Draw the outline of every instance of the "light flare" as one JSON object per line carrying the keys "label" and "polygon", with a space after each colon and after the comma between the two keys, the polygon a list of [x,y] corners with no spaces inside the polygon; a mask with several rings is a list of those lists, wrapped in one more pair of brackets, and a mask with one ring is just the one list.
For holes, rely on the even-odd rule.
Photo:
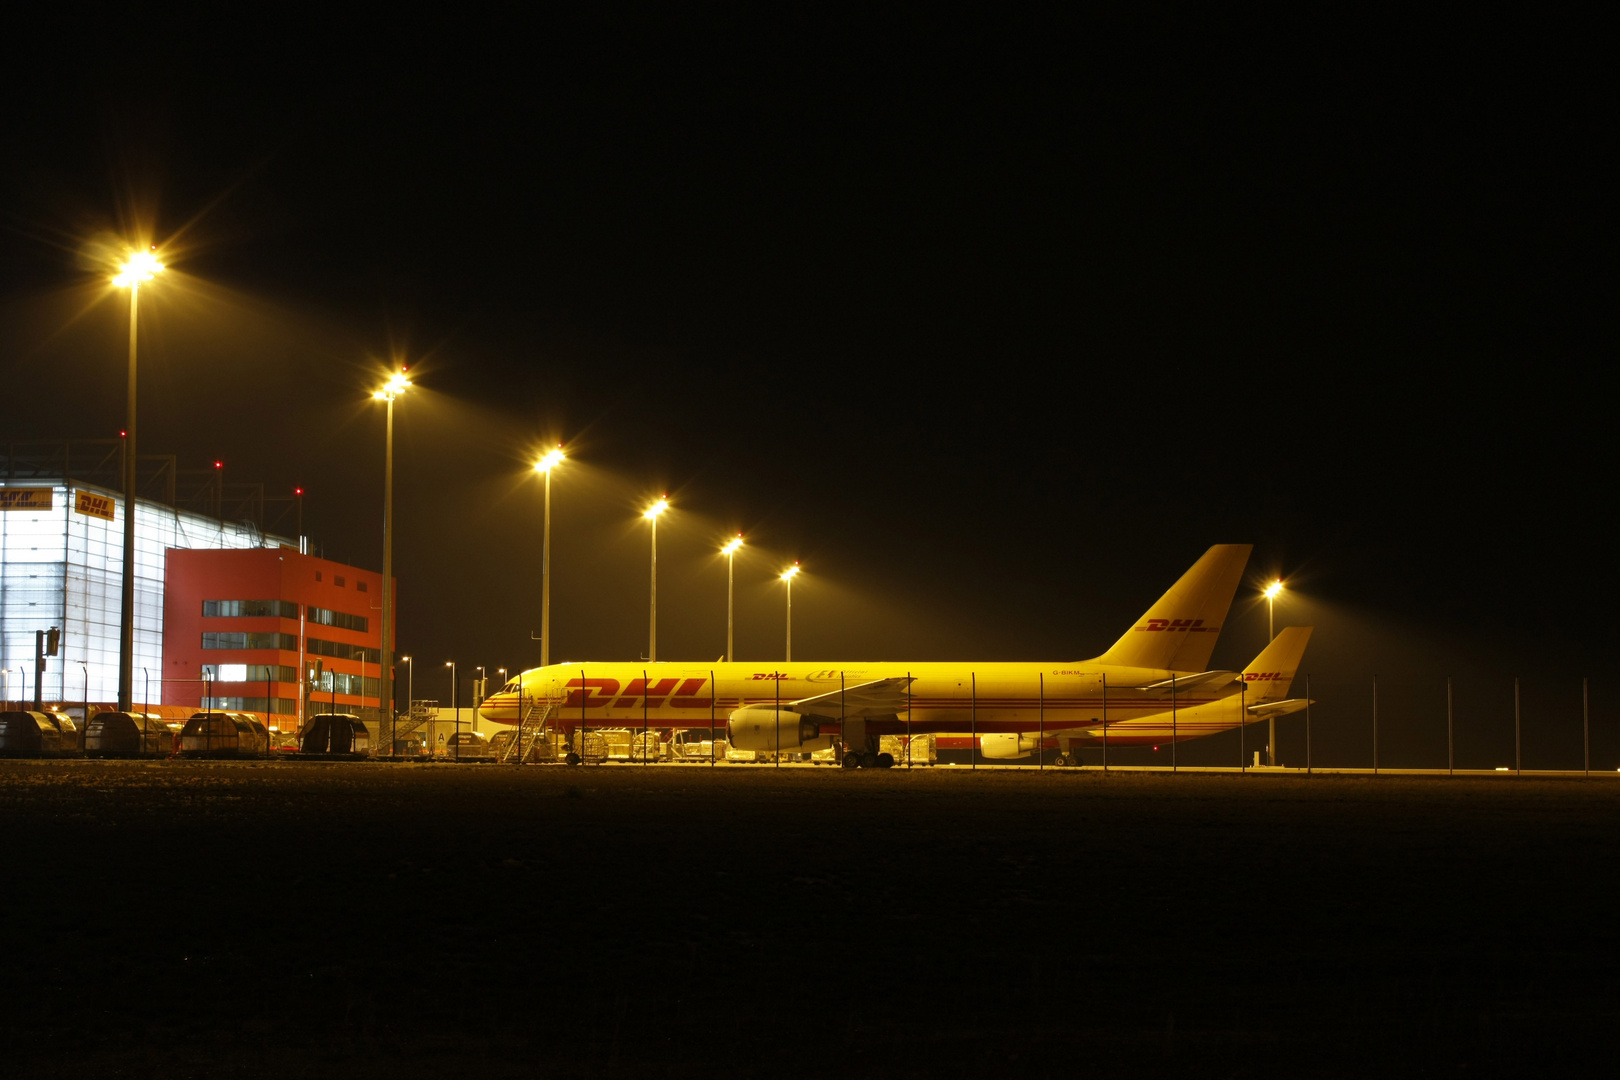
{"label": "light flare", "polygon": [[165,265],[152,252],[133,252],[126,260],[112,280],[112,284],[119,288],[129,288],[154,279],[156,275],[165,269]]}

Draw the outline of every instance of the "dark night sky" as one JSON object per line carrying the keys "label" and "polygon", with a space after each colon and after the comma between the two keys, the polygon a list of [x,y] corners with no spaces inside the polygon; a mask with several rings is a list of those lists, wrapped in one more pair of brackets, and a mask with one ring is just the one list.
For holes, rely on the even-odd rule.
{"label": "dark night sky", "polygon": [[[13,436],[108,436],[122,423],[123,305],[95,289],[85,259],[95,237],[149,223],[184,272],[143,304],[142,449],[227,460],[233,477],[310,487],[306,527],[332,557],[380,565],[381,419],[362,393],[391,350],[410,358],[423,392],[400,407],[398,570],[403,651],[493,665],[537,662],[539,497],[524,467],[545,437],[567,440],[580,466],[556,479],[556,658],[633,659],[645,646],[645,535],[633,516],[644,498],[667,488],[683,512],[661,528],[661,654],[708,659],[723,648],[723,573],[710,542],[741,527],[757,542],[739,571],[739,653],[766,658],[780,649],[780,595],[768,576],[787,558],[806,562],[794,614],[799,656],[1070,657],[1096,654],[1211,542],[1254,541],[1253,574],[1286,574],[1321,630],[1311,660],[1347,679],[1402,668],[1423,679],[1463,665],[1561,680],[1615,669],[1609,456],[1612,269],[1608,205],[1614,86],[1593,53],[1600,27],[1503,16],[1490,24],[1340,23],[1294,14],[1240,26],[1116,12],[1066,21],[999,14],[596,16],[563,23],[515,12],[421,22],[206,15],[166,23],[87,6],[9,42],[4,191],[0,326]],[[1261,619],[1245,605],[1215,659],[1240,666],[1264,637]]]}

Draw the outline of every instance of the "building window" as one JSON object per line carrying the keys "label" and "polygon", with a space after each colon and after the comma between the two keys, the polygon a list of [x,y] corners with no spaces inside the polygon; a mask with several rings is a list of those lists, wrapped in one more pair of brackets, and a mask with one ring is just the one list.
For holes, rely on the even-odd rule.
{"label": "building window", "polygon": [[298,618],[298,606],[295,602],[274,600],[204,600],[202,613],[204,617],[277,617],[293,619]]}
{"label": "building window", "polygon": [[285,665],[243,664],[204,664],[201,668],[202,678],[223,682],[256,682],[275,681],[293,683],[298,681],[297,668]]}
{"label": "building window", "polygon": [[266,709],[267,699],[263,697],[205,697],[201,699],[199,708],[203,710],[217,710],[251,712],[266,712],[291,716],[296,715],[298,702],[294,699],[275,698],[267,700],[271,708]]}
{"label": "building window", "polygon": [[324,671],[311,680],[311,694],[317,697],[321,693],[377,698],[380,693],[380,679],[375,677],[328,671]]}
{"label": "building window", "polygon": [[361,580],[356,583],[357,592],[368,592],[368,585],[365,581]]}
{"label": "building window", "polygon": [[334,584],[338,587],[343,587],[346,583],[345,577],[338,575],[334,577]]}
{"label": "building window", "polygon": [[308,606],[307,615],[310,622],[352,630],[363,633],[368,632],[369,620],[365,617],[312,606]]}
{"label": "building window", "polygon": [[381,650],[347,643],[308,638],[306,642],[306,652],[313,656],[324,656],[339,659],[360,660],[367,663],[380,664]]}
{"label": "building window", "polygon": [[268,632],[203,632],[202,637],[202,648],[206,650],[213,649],[277,649],[287,651],[297,651],[298,639],[296,635]]}

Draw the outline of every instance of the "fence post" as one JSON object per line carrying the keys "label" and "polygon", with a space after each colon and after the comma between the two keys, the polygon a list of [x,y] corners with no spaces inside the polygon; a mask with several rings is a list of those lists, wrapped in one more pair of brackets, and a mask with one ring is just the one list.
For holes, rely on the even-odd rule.
{"label": "fence post", "polygon": [[1583,677],[1582,683],[1583,697],[1583,773],[1588,776],[1590,772],[1589,706],[1589,695],[1588,678]]}
{"label": "fence post", "polygon": [[1372,685],[1373,761],[1373,775],[1378,776],[1378,710],[1377,677],[1374,674]]}
{"label": "fence post", "polygon": [[1515,775],[1519,775],[1522,771],[1521,738],[1521,719],[1519,678],[1515,676],[1514,683],[1515,750]]}
{"label": "fence post", "polygon": [[970,766],[970,770],[975,770],[979,753],[977,740],[976,719],[976,673],[970,672],[971,713],[970,713],[972,729]]}
{"label": "fence post", "polygon": [[1311,775],[1313,766],[1312,757],[1311,697],[1310,692],[1310,677],[1307,673],[1305,683],[1306,699],[1307,775]]}
{"label": "fence post", "polygon": [[1454,706],[1452,680],[1448,675],[1446,686],[1447,690],[1447,723],[1448,745],[1448,776],[1454,775]]}
{"label": "fence post", "polygon": [[711,770],[715,763],[716,751],[715,725],[716,711],[716,692],[717,688],[714,669],[710,671],[710,733],[711,753]]}
{"label": "fence post", "polygon": [[1044,771],[1044,672],[1039,672],[1038,676],[1039,680],[1039,732],[1037,750],[1038,771]]}
{"label": "fence post", "polygon": [[1108,750],[1108,736],[1106,687],[1106,674],[1102,675],[1102,713],[1103,735],[1103,764],[1105,773],[1109,771]]}
{"label": "fence post", "polygon": [[912,694],[912,686],[911,677],[908,670],[907,677],[906,692],[907,700],[906,704],[907,714],[907,769],[912,767],[911,749],[912,731],[912,708],[911,704]]}
{"label": "fence post", "polygon": [[1246,688],[1247,680],[1240,682],[1240,708],[1239,723],[1240,745],[1240,773],[1246,774],[1247,761],[1246,752]]}
{"label": "fence post", "polygon": [[1177,749],[1178,733],[1176,687],[1176,676],[1172,674],[1172,772],[1177,772]]}

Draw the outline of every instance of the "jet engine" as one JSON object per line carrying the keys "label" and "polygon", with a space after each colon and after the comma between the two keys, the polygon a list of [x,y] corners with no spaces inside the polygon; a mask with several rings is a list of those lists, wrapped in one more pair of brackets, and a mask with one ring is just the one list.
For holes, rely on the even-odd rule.
{"label": "jet engine", "polygon": [[979,748],[982,756],[991,759],[1012,759],[1028,757],[1040,749],[1040,739],[1036,736],[1019,733],[989,733],[979,736]]}
{"label": "jet engine", "polygon": [[819,725],[798,713],[769,706],[755,706],[734,710],[728,719],[727,734],[729,745],[737,750],[762,751],[804,752],[825,749],[831,745],[830,738],[821,736]]}

